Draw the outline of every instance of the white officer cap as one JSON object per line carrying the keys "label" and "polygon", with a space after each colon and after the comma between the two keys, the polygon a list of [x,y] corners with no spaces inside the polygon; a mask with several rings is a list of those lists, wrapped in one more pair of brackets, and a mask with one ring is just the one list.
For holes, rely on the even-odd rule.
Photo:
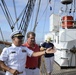
{"label": "white officer cap", "polygon": [[19,36],[24,37],[24,36],[20,30],[15,30],[17,31],[13,31],[10,36],[12,38],[15,36]]}

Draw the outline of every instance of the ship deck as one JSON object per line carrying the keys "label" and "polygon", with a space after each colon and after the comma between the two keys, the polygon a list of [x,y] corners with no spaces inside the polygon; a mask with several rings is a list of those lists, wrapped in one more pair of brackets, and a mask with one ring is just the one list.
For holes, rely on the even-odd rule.
{"label": "ship deck", "polygon": [[76,75],[76,68],[71,68],[61,69],[61,68],[58,64],[54,63],[54,68],[52,74],[53,75]]}
{"label": "ship deck", "polygon": [[[66,68],[62,69],[55,61],[54,63],[52,75],[76,75],[76,68]],[[41,75],[47,75],[46,72],[46,70],[44,66],[45,66],[44,61],[41,62],[43,62],[40,70],[41,70]]]}

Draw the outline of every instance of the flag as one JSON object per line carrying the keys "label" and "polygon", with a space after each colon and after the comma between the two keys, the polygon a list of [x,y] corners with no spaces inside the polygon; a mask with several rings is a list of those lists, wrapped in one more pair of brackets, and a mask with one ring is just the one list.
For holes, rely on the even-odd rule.
{"label": "flag", "polygon": [[52,10],[52,7],[50,5],[50,10]]}
{"label": "flag", "polygon": [[51,3],[51,0],[49,0],[49,3]]}

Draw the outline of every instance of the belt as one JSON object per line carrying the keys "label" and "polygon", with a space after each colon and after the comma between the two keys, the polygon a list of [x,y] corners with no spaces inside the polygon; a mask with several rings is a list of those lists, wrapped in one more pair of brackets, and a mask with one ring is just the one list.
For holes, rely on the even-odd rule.
{"label": "belt", "polygon": [[32,69],[32,70],[36,69],[36,67],[32,68],[25,67],[28,69]]}

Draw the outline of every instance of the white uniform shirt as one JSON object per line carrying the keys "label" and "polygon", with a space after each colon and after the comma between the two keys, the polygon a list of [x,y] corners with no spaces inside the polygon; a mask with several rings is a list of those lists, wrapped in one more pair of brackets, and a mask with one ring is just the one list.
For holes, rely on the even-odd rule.
{"label": "white uniform shirt", "polygon": [[[12,44],[13,45],[5,49],[3,49],[3,50],[0,57],[0,59],[1,61],[7,62],[7,66],[13,69],[15,69],[18,70],[19,72],[21,72],[25,70],[26,59],[27,55],[31,57],[31,55],[32,55],[33,51],[29,49],[27,47],[21,46],[20,47],[16,47],[14,44]],[[19,75],[24,75],[24,74],[19,74]],[[12,75],[12,74],[8,74],[8,75]],[[7,75],[7,74],[6,75]]]}

